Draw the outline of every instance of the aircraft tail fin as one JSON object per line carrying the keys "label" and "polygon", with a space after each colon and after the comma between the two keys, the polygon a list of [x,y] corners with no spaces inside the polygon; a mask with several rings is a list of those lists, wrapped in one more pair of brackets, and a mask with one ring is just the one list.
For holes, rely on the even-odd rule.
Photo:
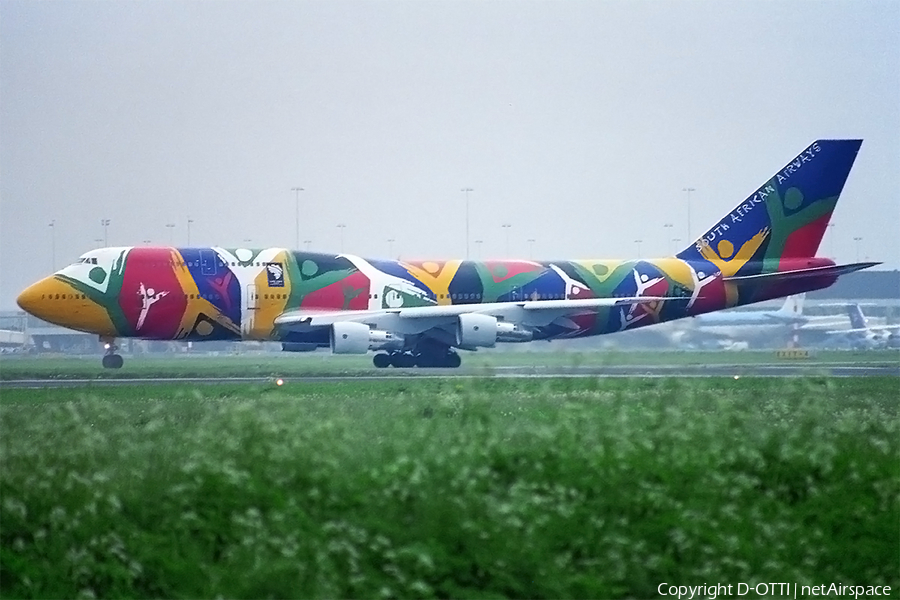
{"label": "aircraft tail fin", "polygon": [[707,260],[719,265],[729,265],[722,269],[725,276],[735,275],[743,264],[773,263],[777,265],[815,256],[825,232],[830,218],[860,148],[862,140],[819,140],[814,142],[705,233],[677,255],[681,259],[691,261]]}
{"label": "aircraft tail fin", "polygon": [[847,306],[848,315],[851,323],[851,328],[857,330],[864,330],[868,329],[867,320],[859,304],[854,303]]}
{"label": "aircraft tail fin", "polygon": [[779,309],[778,313],[783,316],[788,317],[801,317],[803,312],[803,306],[805,298],[805,293],[788,296],[785,300],[785,302],[781,309]]}

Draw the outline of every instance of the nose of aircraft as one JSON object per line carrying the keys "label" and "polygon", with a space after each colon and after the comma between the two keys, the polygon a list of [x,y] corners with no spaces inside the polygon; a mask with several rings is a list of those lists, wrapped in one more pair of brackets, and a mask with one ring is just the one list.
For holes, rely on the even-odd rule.
{"label": "nose of aircraft", "polygon": [[46,278],[26,288],[17,298],[17,304],[25,311],[40,318],[43,318],[44,309],[49,292],[48,291],[51,285]]}

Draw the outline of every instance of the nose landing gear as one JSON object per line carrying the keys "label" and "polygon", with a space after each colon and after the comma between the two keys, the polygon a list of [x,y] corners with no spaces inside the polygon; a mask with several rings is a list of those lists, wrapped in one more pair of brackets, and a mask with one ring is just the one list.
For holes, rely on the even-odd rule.
{"label": "nose landing gear", "polygon": [[118,347],[114,342],[116,341],[111,338],[104,338],[100,338],[104,344],[105,354],[102,359],[102,366],[105,368],[118,369],[122,367],[124,363],[124,360],[122,356],[115,353]]}

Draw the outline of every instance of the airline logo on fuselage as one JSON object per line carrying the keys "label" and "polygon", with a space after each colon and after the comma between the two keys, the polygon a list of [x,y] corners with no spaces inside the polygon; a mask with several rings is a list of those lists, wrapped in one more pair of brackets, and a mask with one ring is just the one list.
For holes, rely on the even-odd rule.
{"label": "airline logo on fuselage", "polygon": [[266,263],[266,269],[269,287],[275,287],[284,288],[284,276],[282,263],[275,262]]}

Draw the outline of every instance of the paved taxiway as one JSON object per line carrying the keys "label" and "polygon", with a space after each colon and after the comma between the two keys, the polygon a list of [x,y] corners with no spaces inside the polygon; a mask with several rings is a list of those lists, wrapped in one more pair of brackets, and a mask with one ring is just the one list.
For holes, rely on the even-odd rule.
{"label": "paved taxiway", "polygon": [[[596,377],[793,377],[812,376],[841,377],[872,376],[887,376],[900,377],[900,364],[854,364],[821,363],[811,364],[710,365],[706,366],[665,365],[575,366],[550,368],[505,366],[486,369],[465,369],[453,370],[439,369],[385,370],[370,374],[362,372],[358,374],[337,373],[333,375],[299,376],[283,377],[286,383],[301,382],[366,381],[392,379],[481,378],[544,378],[567,377],[577,378]],[[180,378],[105,378],[83,379],[37,379],[0,381],[0,388],[33,388],[156,384],[164,383],[203,384],[242,383],[273,384],[275,377],[184,377]]]}

